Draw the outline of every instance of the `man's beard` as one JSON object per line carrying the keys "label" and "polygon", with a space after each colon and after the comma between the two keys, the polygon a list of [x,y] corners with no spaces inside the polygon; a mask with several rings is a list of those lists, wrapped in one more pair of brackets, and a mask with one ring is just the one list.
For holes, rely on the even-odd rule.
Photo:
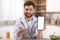
{"label": "man's beard", "polygon": [[30,18],[31,18],[33,14],[27,13],[25,13],[25,17]]}

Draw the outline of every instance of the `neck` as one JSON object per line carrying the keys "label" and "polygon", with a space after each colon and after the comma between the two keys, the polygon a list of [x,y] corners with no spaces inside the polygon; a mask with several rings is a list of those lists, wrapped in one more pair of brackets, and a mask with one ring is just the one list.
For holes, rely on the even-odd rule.
{"label": "neck", "polygon": [[29,22],[31,19],[32,21],[32,16],[31,18],[27,18],[26,16],[26,20]]}

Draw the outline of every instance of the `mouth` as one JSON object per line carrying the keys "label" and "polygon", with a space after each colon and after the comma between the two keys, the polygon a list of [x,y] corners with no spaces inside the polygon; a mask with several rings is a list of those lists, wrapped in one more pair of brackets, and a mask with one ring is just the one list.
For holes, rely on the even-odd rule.
{"label": "mouth", "polygon": [[28,18],[32,17],[32,14],[29,13],[28,15],[27,13],[24,15]]}

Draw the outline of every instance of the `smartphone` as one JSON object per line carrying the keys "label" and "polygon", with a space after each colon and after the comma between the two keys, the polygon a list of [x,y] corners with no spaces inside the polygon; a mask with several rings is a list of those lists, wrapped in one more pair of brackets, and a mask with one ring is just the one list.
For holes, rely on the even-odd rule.
{"label": "smartphone", "polygon": [[38,19],[38,30],[44,30],[44,17],[43,16],[39,16]]}

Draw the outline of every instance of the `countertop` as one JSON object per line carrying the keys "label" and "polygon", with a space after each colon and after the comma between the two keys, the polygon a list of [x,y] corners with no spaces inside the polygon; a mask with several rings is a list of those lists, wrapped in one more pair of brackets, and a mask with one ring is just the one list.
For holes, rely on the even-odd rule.
{"label": "countertop", "polygon": [[[42,39],[22,39],[25,40],[51,40],[48,38],[44,38]],[[15,40],[15,38],[5,39],[7,38],[1,38],[0,40]]]}

